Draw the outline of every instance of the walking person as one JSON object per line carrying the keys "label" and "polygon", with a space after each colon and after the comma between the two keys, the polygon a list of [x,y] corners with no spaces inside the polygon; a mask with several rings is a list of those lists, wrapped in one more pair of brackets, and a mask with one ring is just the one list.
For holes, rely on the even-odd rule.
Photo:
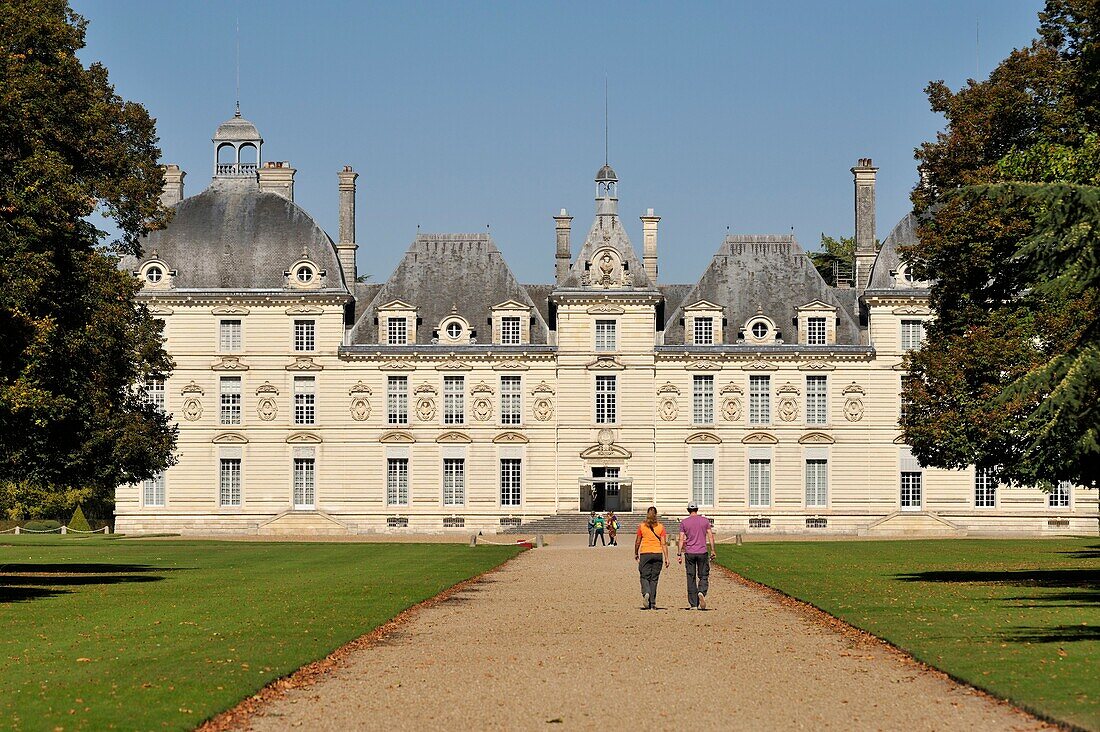
{"label": "walking person", "polygon": [[594,528],[595,534],[592,542],[592,546],[595,546],[595,538],[599,539],[601,546],[606,546],[605,535],[605,517],[601,514],[594,515]]}
{"label": "walking person", "polygon": [[[688,505],[688,516],[680,522],[680,528],[677,543],[677,560],[685,564],[689,609],[706,610],[707,604],[706,597],[709,587],[709,560],[716,559],[713,529],[708,518],[698,513],[698,505],[693,502]],[[709,545],[709,557],[707,551]]]}
{"label": "walking person", "polygon": [[619,523],[614,512],[610,511],[607,515],[606,520],[607,529],[609,540],[609,545],[613,546],[617,546],[617,539],[616,539]]}
{"label": "walking person", "polygon": [[589,540],[589,547],[593,547],[595,544],[595,513],[593,510],[590,514],[587,525]]}
{"label": "walking person", "polygon": [[643,601],[642,610],[656,609],[657,586],[662,567],[669,567],[667,536],[664,526],[657,520],[657,509],[652,506],[647,509],[646,517],[643,523],[639,525],[635,543],[635,558],[639,563],[639,571]]}

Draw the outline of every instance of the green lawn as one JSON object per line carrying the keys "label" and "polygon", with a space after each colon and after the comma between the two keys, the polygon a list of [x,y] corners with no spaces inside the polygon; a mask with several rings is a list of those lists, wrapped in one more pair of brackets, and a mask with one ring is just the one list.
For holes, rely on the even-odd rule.
{"label": "green lawn", "polygon": [[902,648],[915,657],[954,676],[1039,713],[1091,729],[1100,727],[1100,539],[876,541],[872,542],[771,542],[719,547],[719,562],[744,576],[792,595]]}
{"label": "green lawn", "polygon": [[445,544],[271,543],[57,537],[3,537],[0,548],[0,726],[28,729],[188,729],[284,675],[376,627],[408,607],[516,555],[514,547]]}

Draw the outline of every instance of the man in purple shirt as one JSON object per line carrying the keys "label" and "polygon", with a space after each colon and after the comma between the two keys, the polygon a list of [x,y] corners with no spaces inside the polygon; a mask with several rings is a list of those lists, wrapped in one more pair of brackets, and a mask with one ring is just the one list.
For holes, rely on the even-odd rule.
{"label": "man in purple shirt", "polygon": [[[677,545],[677,554],[678,562],[684,562],[687,579],[687,587],[690,609],[706,610],[706,597],[709,587],[709,559],[715,559],[714,536],[709,519],[699,514],[697,505],[693,502],[688,507],[689,516],[681,521]],[[709,558],[707,551],[708,544],[710,549]],[[687,555],[686,563],[682,556]]]}

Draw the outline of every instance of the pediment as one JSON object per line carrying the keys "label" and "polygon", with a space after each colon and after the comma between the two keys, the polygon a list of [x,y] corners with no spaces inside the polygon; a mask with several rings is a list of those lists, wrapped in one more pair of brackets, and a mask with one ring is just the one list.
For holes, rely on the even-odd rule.
{"label": "pediment", "polygon": [[533,395],[543,394],[547,394],[551,395],[555,393],[552,387],[544,381],[541,381],[532,391]]}
{"label": "pediment", "polygon": [[450,359],[436,365],[436,370],[447,371],[468,371],[472,370],[472,366],[467,363],[454,359]]}
{"label": "pediment", "polygon": [[860,385],[853,381],[853,382],[844,388],[843,393],[844,395],[852,394],[865,395],[865,390]]}
{"label": "pediment", "polygon": [[203,395],[204,391],[196,382],[192,380],[181,389],[181,394],[185,395],[188,394],[194,394]]}
{"label": "pediment", "polygon": [[683,306],[683,311],[686,313],[698,311],[719,311],[723,310],[722,306],[712,302],[704,300],[699,300],[689,305]]}
{"label": "pediment", "polygon": [[828,311],[835,312],[839,308],[821,300],[814,300],[796,309],[798,311]]}
{"label": "pediment", "polygon": [[379,368],[383,371],[402,371],[415,370],[416,366],[415,363],[409,360],[391,360],[381,364]]}
{"label": "pediment", "polygon": [[730,381],[720,390],[720,394],[743,394],[743,389],[737,384],[732,381]]}
{"label": "pediment", "polygon": [[430,394],[434,395],[439,393],[436,387],[430,383],[424,382],[417,386],[414,391],[415,394]]}
{"label": "pediment", "polygon": [[411,433],[403,430],[392,430],[382,434],[379,438],[379,442],[385,444],[410,444],[415,443],[415,439]]}
{"label": "pediment", "polygon": [[777,444],[778,440],[775,436],[764,432],[755,432],[747,435],[742,439],[742,443],[747,444]]}
{"label": "pediment", "polygon": [[241,306],[230,305],[232,306],[220,306],[216,307],[211,311],[212,315],[219,316],[226,316],[230,315],[239,316],[249,315],[249,309]]}
{"label": "pediment", "polygon": [[498,434],[493,438],[493,442],[497,444],[524,444],[529,442],[529,439],[524,435],[518,432],[512,431],[508,431]]}
{"label": "pediment", "polygon": [[412,305],[399,299],[395,299],[382,305],[377,308],[378,311],[397,311],[401,310],[408,311],[414,311],[417,309]]}
{"label": "pediment", "polygon": [[611,356],[601,356],[586,365],[587,370],[621,370],[625,368],[623,364],[619,361],[617,357]]}
{"label": "pediment", "polygon": [[778,369],[778,365],[764,361],[754,361],[741,366],[742,370],[753,371],[773,371]]}
{"label": "pediment", "polygon": [[778,394],[799,395],[799,390],[790,381],[783,383],[785,384],[778,389]]}
{"label": "pediment", "polygon": [[234,432],[228,432],[217,435],[210,441],[215,444],[245,444],[250,441],[242,434]]}
{"label": "pediment", "polygon": [[217,371],[247,371],[249,367],[240,361],[240,357],[234,356],[223,356],[211,365],[211,369]]}
{"label": "pediment", "polygon": [[929,308],[916,306],[909,306],[905,307],[898,307],[891,312],[895,315],[931,316],[931,312]]}
{"label": "pediment", "polygon": [[680,395],[680,389],[676,385],[669,381],[666,382],[656,390],[658,395],[665,394],[669,394]]}
{"label": "pediment", "polygon": [[322,442],[322,438],[314,433],[308,432],[297,432],[290,435],[286,438],[286,443],[293,444],[317,444]]}
{"label": "pediment", "polygon": [[623,307],[612,303],[602,302],[589,307],[586,312],[589,314],[624,314],[625,310]]}
{"label": "pediment", "polygon": [[301,305],[298,306],[287,308],[285,312],[287,316],[306,316],[304,315],[316,316],[323,315],[324,313],[323,309],[317,307]]}
{"label": "pediment", "polygon": [[808,361],[804,361],[798,365],[798,369],[802,371],[830,371],[835,370],[835,366],[827,361],[821,360],[812,360]]}
{"label": "pediment", "polygon": [[508,300],[492,306],[491,309],[495,311],[500,310],[509,310],[513,311],[515,310],[530,311],[531,307],[526,304],[513,299]]}
{"label": "pediment", "polygon": [[799,443],[804,444],[834,444],[835,440],[828,434],[821,432],[810,432],[799,438]]}
{"label": "pediment", "polygon": [[495,389],[484,381],[482,380],[472,387],[471,392],[473,394],[495,394]]}
{"label": "pediment", "polygon": [[904,433],[894,438],[893,443],[900,445],[907,445]]}
{"label": "pediment", "polygon": [[358,393],[372,394],[371,388],[360,380],[358,380],[356,384],[351,387],[348,394],[360,394]]}
{"label": "pediment", "polygon": [[509,360],[495,363],[492,368],[499,371],[524,371],[529,369],[529,366],[524,362],[516,360]]}
{"label": "pediment", "polygon": [[449,431],[441,434],[436,438],[436,443],[471,443],[472,439],[467,434],[457,431]]}
{"label": "pediment", "polygon": [[712,445],[721,444],[722,440],[718,436],[708,432],[699,432],[691,435],[686,438],[685,443],[695,445]]}
{"label": "pediment", "polygon": [[285,370],[290,371],[303,371],[310,372],[323,370],[323,366],[315,362],[312,357],[296,357],[293,362],[285,366]]}
{"label": "pediment", "polygon": [[685,365],[685,369],[691,371],[716,371],[722,369],[722,364],[715,360],[696,360]]}
{"label": "pediment", "polygon": [[580,457],[586,459],[602,459],[613,458],[625,460],[631,457],[632,453],[624,448],[616,444],[606,445],[601,445],[597,444],[586,449],[580,453]]}
{"label": "pediment", "polygon": [[276,395],[279,393],[277,387],[266,381],[256,389],[256,395],[268,394],[272,394]]}
{"label": "pediment", "polygon": [[155,303],[150,303],[147,307],[148,311],[151,315],[164,316],[171,315],[175,312],[171,308]]}

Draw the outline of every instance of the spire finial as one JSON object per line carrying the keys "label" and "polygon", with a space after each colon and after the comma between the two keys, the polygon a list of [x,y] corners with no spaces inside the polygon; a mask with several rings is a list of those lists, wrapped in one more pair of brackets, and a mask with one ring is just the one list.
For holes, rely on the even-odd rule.
{"label": "spire finial", "polygon": [[608,78],[605,72],[605,165],[609,165],[609,127],[608,104]]}
{"label": "spire finial", "polygon": [[240,111],[240,47],[239,24],[239,15],[236,20],[236,106],[235,117],[239,118],[241,116]]}

